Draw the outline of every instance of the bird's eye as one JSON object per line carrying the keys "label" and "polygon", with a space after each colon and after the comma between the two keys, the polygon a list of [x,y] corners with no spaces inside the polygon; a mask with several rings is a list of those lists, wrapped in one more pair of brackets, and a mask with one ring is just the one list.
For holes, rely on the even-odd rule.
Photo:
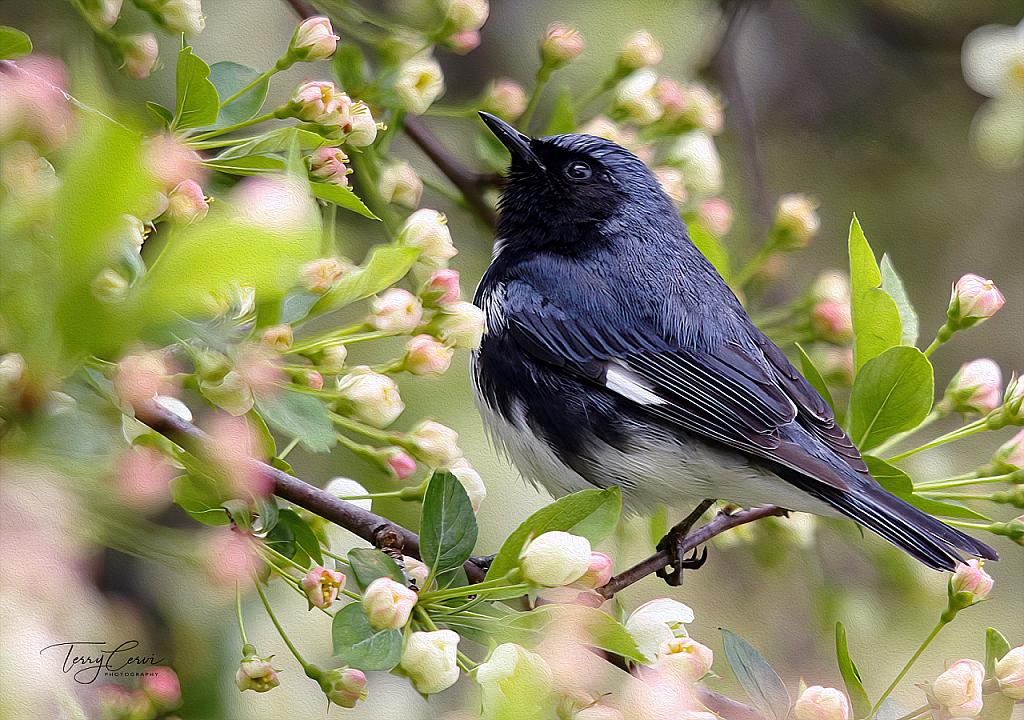
{"label": "bird's eye", "polygon": [[566,176],[572,180],[579,181],[586,180],[592,177],[593,172],[591,166],[582,161],[573,161],[566,166],[565,171]]}

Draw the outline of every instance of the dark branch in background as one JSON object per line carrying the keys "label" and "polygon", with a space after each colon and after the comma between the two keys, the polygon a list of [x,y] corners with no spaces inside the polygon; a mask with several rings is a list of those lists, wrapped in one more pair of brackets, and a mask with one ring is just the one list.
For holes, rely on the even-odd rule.
{"label": "dark branch in background", "polygon": [[294,11],[303,19],[320,14],[312,4],[303,0],[286,0],[287,4],[291,6]]}
{"label": "dark branch in background", "polygon": [[[707,523],[687,534],[683,543],[682,552],[687,552],[705,543],[718,534],[735,527],[767,517],[787,515],[788,511],[773,505],[765,505],[760,507],[728,514],[720,513]],[[615,593],[666,566],[672,562],[669,552],[662,550],[613,578],[604,586],[597,588],[597,592],[607,599],[611,598]]]}
{"label": "dark branch in background", "polygon": [[[406,555],[420,559],[419,539],[416,534],[391,521],[332,495],[313,485],[258,460],[251,459],[252,467],[263,476],[272,480],[275,495],[334,523],[383,550],[399,550]],[[137,419],[194,454],[204,455],[203,449],[209,445],[211,439],[202,429],[151,403],[135,409]],[[471,582],[480,582],[484,576],[484,571],[472,561],[463,566]]]}

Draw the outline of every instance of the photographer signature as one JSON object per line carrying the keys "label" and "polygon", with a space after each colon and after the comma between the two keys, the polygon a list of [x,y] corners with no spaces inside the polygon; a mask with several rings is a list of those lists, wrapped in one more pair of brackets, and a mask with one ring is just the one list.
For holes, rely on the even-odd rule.
{"label": "photographer signature", "polygon": [[120,672],[131,666],[150,666],[162,663],[164,659],[153,656],[134,655],[129,654],[141,644],[136,640],[128,640],[109,650],[106,642],[69,642],[52,644],[40,650],[40,655],[47,651],[54,650],[51,654],[62,653],[66,647],[62,670],[65,674],[72,673],[72,679],[81,684],[90,684],[96,680],[102,670],[111,673]]}

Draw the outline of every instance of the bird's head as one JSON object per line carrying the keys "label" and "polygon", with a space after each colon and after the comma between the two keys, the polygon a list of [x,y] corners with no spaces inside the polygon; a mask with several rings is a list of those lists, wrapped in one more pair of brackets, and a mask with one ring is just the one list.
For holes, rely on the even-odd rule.
{"label": "bird's head", "polygon": [[554,229],[569,236],[615,217],[622,217],[637,221],[645,216],[678,218],[677,211],[649,169],[633,153],[608,140],[590,135],[566,134],[533,139],[491,114],[480,112],[481,118],[512,155],[507,183],[500,200],[499,234],[521,233],[528,228]]}

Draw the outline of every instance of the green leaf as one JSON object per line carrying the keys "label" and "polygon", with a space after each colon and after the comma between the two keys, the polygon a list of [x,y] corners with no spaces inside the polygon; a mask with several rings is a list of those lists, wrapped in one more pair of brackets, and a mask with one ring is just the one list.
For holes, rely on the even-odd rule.
{"label": "green leaf", "polygon": [[28,35],[21,31],[11,27],[3,26],[0,29],[0,60],[9,60],[23,57],[31,53],[32,49],[32,43]]}
{"label": "green leaf", "polygon": [[795,343],[798,351],[801,363],[801,368],[804,376],[812,386],[826,401],[830,407],[835,408],[834,402],[828,387],[818,370],[806,352],[799,343]]}
{"label": "green leaf", "polygon": [[333,655],[342,662],[363,671],[388,671],[394,668],[401,659],[402,641],[402,632],[397,629],[374,630],[370,625],[359,602],[354,602],[347,605],[337,612],[332,623]]}
{"label": "green leaf", "polygon": [[377,216],[370,211],[365,205],[349,188],[330,183],[310,182],[313,195],[319,199],[333,203],[371,219],[380,220]]}
{"label": "green leaf", "polygon": [[526,627],[540,631],[553,622],[563,622],[564,626],[577,628],[584,632],[584,641],[587,645],[616,654],[636,663],[645,664],[652,662],[653,658],[648,658],[641,653],[634,639],[619,621],[597,608],[572,604],[549,604],[537,608],[530,612],[517,614],[506,623],[517,627]]}
{"label": "green leaf", "polygon": [[470,500],[460,481],[451,472],[435,471],[428,484],[422,506],[420,529],[420,548],[422,560],[434,575],[459,567],[469,558],[477,539],[478,528]]}
{"label": "green leaf", "polygon": [[543,134],[547,136],[575,132],[576,126],[575,113],[573,107],[573,94],[567,87],[559,92],[551,118]]}
{"label": "green leaf", "polygon": [[978,513],[966,506],[958,503],[934,500],[914,494],[912,480],[906,473],[881,459],[871,455],[864,455],[863,457],[870,473],[880,484],[887,491],[922,511],[934,515],[991,521],[991,519]]}
{"label": "green leaf", "polygon": [[331,59],[331,63],[338,80],[338,86],[353,98],[361,96],[370,73],[366,60],[360,47],[352,43],[339,42],[336,50]]}
{"label": "green leaf", "polygon": [[374,548],[352,548],[347,555],[348,561],[352,569],[355,579],[361,590],[365,590],[367,586],[375,580],[382,577],[388,577],[404,585],[406,580],[402,571],[394,561],[381,551]]}
{"label": "green leaf", "polygon": [[791,699],[784,684],[776,672],[758,652],[735,633],[723,628],[723,642],[727,661],[734,672],[739,682],[755,707],[769,720],[785,720],[791,707]]}
{"label": "green leaf", "polygon": [[323,566],[324,562],[320,544],[311,528],[294,510],[286,508],[279,511],[279,523],[286,526],[292,531],[296,544],[319,566]]}
{"label": "green leaf", "polygon": [[268,497],[255,497],[256,512],[258,517],[258,522],[253,525],[253,532],[259,534],[268,533],[278,524],[280,509],[275,496],[271,495]]}
{"label": "green leaf", "polygon": [[301,150],[311,150],[324,146],[332,145],[332,142],[315,133],[294,127],[285,127],[276,129],[248,139],[231,146],[224,150],[217,156],[217,160],[225,160],[230,158],[241,157],[257,154],[264,154],[287,151],[295,142]]}
{"label": "green leaf", "polygon": [[1011,646],[1009,644],[999,631],[993,628],[987,628],[985,638],[985,677],[990,678],[995,677],[995,663],[1011,650]]}
{"label": "green leaf", "polygon": [[872,250],[855,215],[849,232],[849,250],[852,290],[851,309],[854,337],[853,347],[856,371],[860,369],[866,362],[887,350],[901,343],[903,331],[899,311],[893,298],[879,288],[882,278]]}
{"label": "green leaf", "polygon": [[875,447],[896,433],[916,427],[928,414],[932,406],[934,387],[933,368],[921,351],[914,347],[898,346],[891,348],[864,364],[857,373],[852,386],[849,407],[851,438],[863,451]]}
{"label": "green leaf", "polygon": [[228,174],[243,176],[251,176],[283,171],[286,166],[282,158],[272,155],[261,155],[257,154],[223,159],[217,157],[204,161],[203,165],[208,168]]}
{"label": "green leaf", "polygon": [[847,641],[847,633],[841,622],[836,622],[836,648],[838,667],[843,678],[852,706],[854,718],[867,718],[870,714],[872,705],[865,689],[859,672],[849,653]]}
{"label": "green leaf", "polygon": [[504,577],[509,571],[517,567],[519,555],[526,541],[545,532],[557,530],[569,532],[587,538],[594,547],[614,530],[621,512],[621,492],[617,485],[604,490],[588,489],[563,497],[533,513],[506,539],[487,573],[486,581]]}
{"label": "green leaf", "polygon": [[531,614],[506,612],[493,617],[487,616],[492,608],[501,607],[487,602],[476,606],[471,613],[462,613],[450,615],[431,612],[431,616],[434,621],[455,631],[462,637],[486,647],[492,644],[511,642],[527,647],[535,646],[542,638],[542,633],[536,629],[522,626],[517,622],[521,616]]}
{"label": "green leaf", "polygon": [[176,70],[176,89],[177,95],[175,115],[171,127],[176,130],[207,126],[217,122],[219,108],[219,97],[216,88],[209,79],[211,70],[209,65],[193,54],[193,50],[189,45],[179,51]]}
{"label": "green leaf", "polygon": [[731,272],[731,257],[729,252],[716,237],[706,230],[697,222],[691,221],[688,225],[691,241],[723,278],[728,279]]}
{"label": "green leaf", "polygon": [[344,274],[338,282],[314,304],[307,317],[322,314],[375,294],[389,287],[406,275],[418,257],[420,252],[418,248],[395,245],[381,245],[371,249],[362,265]]}
{"label": "green leaf", "polygon": [[148,100],[146,104],[147,109],[152,116],[165,127],[169,127],[173,119],[173,114],[171,110],[157,103]]}
{"label": "green leaf", "polygon": [[916,346],[919,334],[919,317],[909,299],[902,279],[895,269],[889,256],[886,252],[882,258],[880,266],[881,280],[881,288],[892,297],[897,307],[900,316],[902,327],[901,341],[903,345]]}
{"label": "green leaf", "polygon": [[169,486],[173,500],[189,513],[192,517],[203,524],[215,526],[226,525],[231,521],[227,511],[221,505],[221,499],[212,482],[205,478],[188,474],[176,477],[170,481]]}
{"label": "green leaf", "polygon": [[259,397],[256,402],[256,408],[268,424],[280,432],[292,437],[297,437],[305,448],[312,452],[326,452],[334,445],[336,438],[328,411],[320,399],[308,394],[282,389],[275,393]]}
{"label": "green leaf", "polygon": [[[214,128],[226,127],[254,118],[265,102],[269,87],[269,77],[221,109]],[[227,99],[260,76],[259,72],[246,66],[229,61],[214,63],[210,68],[209,80],[215,87],[220,98]]]}
{"label": "green leaf", "polygon": [[258,459],[265,460],[276,456],[276,443],[268,428],[266,423],[257,411],[251,410],[246,413],[246,417],[249,422],[251,428],[256,434],[259,447],[259,454]]}

